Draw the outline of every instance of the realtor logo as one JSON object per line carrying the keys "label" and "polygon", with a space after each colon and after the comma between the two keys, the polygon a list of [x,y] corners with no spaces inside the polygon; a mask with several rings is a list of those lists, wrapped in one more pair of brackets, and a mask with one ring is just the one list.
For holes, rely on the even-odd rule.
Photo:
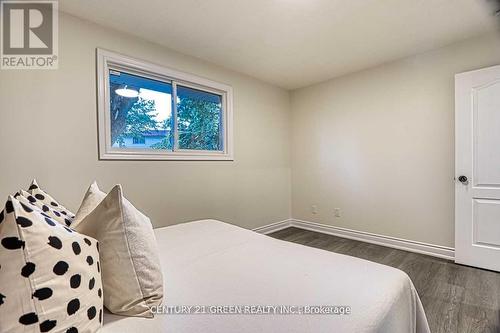
{"label": "realtor logo", "polygon": [[5,0],[0,2],[1,38],[0,69],[57,69],[58,65],[58,5],[57,1],[21,1]]}

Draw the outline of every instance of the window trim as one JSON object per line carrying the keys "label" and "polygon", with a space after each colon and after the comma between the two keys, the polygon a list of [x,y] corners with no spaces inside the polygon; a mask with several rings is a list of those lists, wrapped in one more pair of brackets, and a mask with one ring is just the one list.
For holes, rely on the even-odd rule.
{"label": "window trim", "polygon": [[[233,94],[231,86],[217,82],[191,74],[168,68],[103,49],[97,47],[97,86],[99,159],[104,160],[178,160],[233,161]],[[173,151],[159,150],[149,150],[129,148],[113,148],[111,144],[111,137],[109,119],[110,108],[109,75],[109,69],[123,71],[172,84],[173,105],[172,110],[174,118],[174,135],[178,136],[176,107],[176,90],[174,86],[178,84],[195,89],[217,94],[222,96],[223,151],[189,150],[173,148]],[[175,145],[178,141],[176,136]]]}

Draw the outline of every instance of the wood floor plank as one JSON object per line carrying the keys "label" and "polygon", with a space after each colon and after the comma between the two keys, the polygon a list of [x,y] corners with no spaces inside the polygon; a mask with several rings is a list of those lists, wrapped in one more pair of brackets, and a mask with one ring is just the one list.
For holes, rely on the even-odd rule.
{"label": "wood floor plank", "polygon": [[290,227],[269,235],[275,238],[317,248],[348,255],[395,267],[407,273],[412,280],[421,298],[432,333],[500,333],[500,273],[459,265],[447,260],[352,240]]}

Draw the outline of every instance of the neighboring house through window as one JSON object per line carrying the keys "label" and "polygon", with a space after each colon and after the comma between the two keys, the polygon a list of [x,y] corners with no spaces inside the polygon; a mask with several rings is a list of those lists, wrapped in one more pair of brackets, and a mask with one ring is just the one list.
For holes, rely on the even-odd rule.
{"label": "neighboring house through window", "polygon": [[[132,137],[132,145],[145,145],[146,143],[145,137],[145,133],[144,132],[143,136],[136,137]],[[125,136],[125,140],[129,139],[131,137],[129,136]],[[161,138],[159,138],[160,140],[161,142]],[[127,143],[126,145],[128,145]]]}

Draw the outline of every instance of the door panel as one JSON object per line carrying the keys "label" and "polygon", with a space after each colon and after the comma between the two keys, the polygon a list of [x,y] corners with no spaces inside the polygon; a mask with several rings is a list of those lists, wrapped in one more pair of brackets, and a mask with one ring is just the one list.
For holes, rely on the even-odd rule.
{"label": "door panel", "polygon": [[488,246],[500,247],[500,223],[499,219],[500,213],[500,200],[484,199],[474,199],[473,210],[473,244],[481,246],[481,245]]}
{"label": "door panel", "polygon": [[455,75],[455,167],[456,171],[455,198],[455,261],[462,264],[500,271],[500,65],[488,68]]}
{"label": "door panel", "polygon": [[498,145],[500,141],[500,80],[474,90],[473,94],[474,116],[473,122],[474,148],[474,185],[481,186],[491,186],[500,187],[500,148]]}

